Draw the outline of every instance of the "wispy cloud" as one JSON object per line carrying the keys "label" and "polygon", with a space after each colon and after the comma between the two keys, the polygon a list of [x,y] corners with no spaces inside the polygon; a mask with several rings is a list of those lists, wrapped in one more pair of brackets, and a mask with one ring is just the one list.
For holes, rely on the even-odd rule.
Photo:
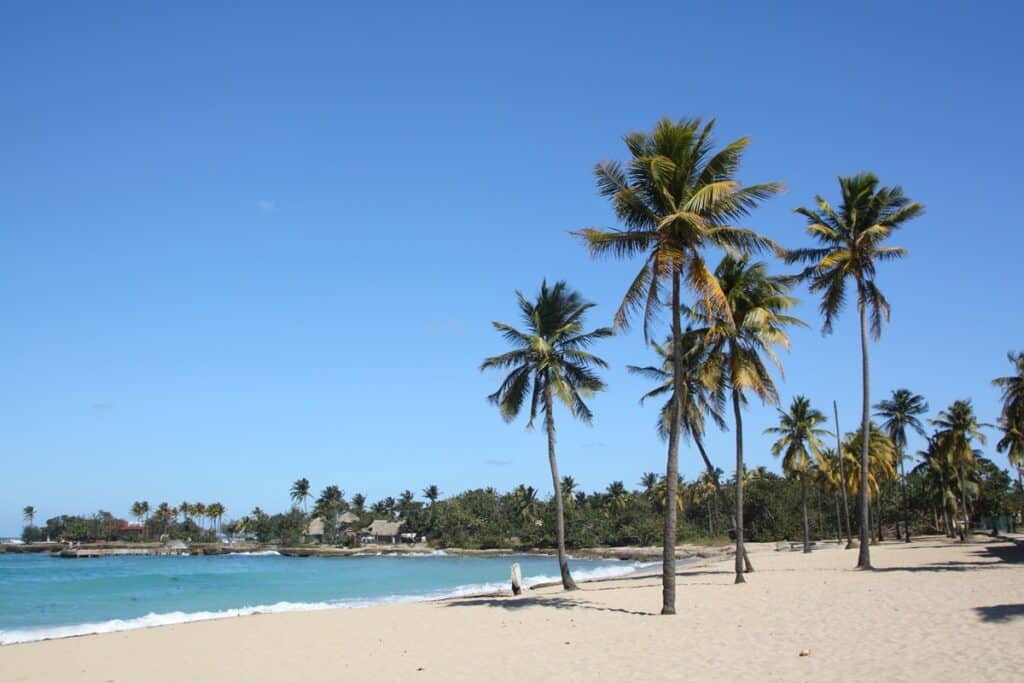
{"label": "wispy cloud", "polygon": [[505,460],[499,459],[488,459],[484,461],[486,465],[499,466],[506,466],[512,464],[513,461],[510,459]]}
{"label": "wispy cloud", "polygon": [[98,402],[91,405],[91,410],[95,412],[107,412],[112,411],[114,407],[112,403],[104,402]]}
{"label": "wispy cloud", "polygon": [[261,213],[268,214],[274,212],[276,206],[274,201],[269,199],[261,199],[258,203],[258,207]]}

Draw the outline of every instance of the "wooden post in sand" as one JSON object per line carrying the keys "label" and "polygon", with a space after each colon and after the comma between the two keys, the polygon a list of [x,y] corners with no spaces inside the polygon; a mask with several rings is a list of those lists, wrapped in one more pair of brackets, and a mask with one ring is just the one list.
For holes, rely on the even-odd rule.
{"label": "wooden post in sand", "polygon": [[513,563],[511,566],[511,582],[513,594],[519,596],[522,590],[522,582],[521,569],[519,563]]}

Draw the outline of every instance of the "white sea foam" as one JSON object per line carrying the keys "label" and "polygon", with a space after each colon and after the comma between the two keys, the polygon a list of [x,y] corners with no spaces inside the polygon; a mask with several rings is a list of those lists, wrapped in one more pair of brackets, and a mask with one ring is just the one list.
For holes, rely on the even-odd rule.
{"label": "white sea foam", "polygon": [[[25,629],[0,630],[0,645],[55,639],[219,619],[257,614],[312,611],[349,608],[362,608],[376,605],[408,603],[470,597],[508,591],[508,582],[461,585],[449,590],[417,595],[395,595],[369,599],[355,599],[320,602],[282,602],[215,611],[151,613],[141,617],[62,626]],[[573,572],[574,578],[580,581],[621,577],[658,565],[655,561],[624,563]],[[561,580],[558,576],[536,575],[523,578],[523,584],[528,587]]]}
{"label": "white sea foam", "polygon": [[233,552],[227,554],[235,556],[279,556],[282,554],[280,552],[273,550],[266,550],[262,551],[255,551]]}

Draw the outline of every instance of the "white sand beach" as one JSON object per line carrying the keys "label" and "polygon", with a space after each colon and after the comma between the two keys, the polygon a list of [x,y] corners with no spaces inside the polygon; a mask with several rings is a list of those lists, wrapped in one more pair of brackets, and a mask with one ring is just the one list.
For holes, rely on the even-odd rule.
{"label": "white sand beach", "polygon": [[730,561],[719,561],[680,572],[677,616],[659,617],[660,581],[649,576],[590,583],[572,594],[550,586],[517,597],[491,597],[303,613],[269,614],[0,647],[0,681],[180,682],[185,681],[515,681],[854,681],[1020,681],[1024,675],[1024,551],[1014,543],[977,538],[964,545],[938,538],[873,546],[874,572],[854,571],[856,553],[830,544],[808,555],[761,546],[751,555],[757,570],[744,585],[734,586]]}

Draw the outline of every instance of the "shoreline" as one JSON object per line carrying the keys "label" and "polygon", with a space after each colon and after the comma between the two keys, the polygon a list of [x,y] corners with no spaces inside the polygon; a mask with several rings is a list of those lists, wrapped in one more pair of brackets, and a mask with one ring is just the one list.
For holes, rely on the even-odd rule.
{"label": "shoreline", "polygon": [[[201,622],[227,620],[261,615],[363,609],[392,605],[431,603],[456,599],[512,596],[511,582],[485,583],[454,586],[449,590],[373,597],[362,597],[310,602],[292,602],[288,601],[211,610],[161,612],[123,619],[117,618],[102,621],[16,629],[0,629],[0,649],[25,644],[126,632]],[[630,566],[621,567],[624,571],[605,576],[608,567],[580,571],[576,575],[580,585],[649,575],[655,568],[645,561],[629,560]],[[523,589],[527,592],[560,585],[560,581],[544,575],[524,578]],[[467,556],[512,557],[532,554],[510,551],[498,553],[467,553]],[[431,557],[439,555],[435,553],[390,553],[395,555]],[[701,558],[692,556],[681,560],[689,566],[700,564]],[[139,558],[139,554],[119,554],[111,556]],[[233,554],[261,555],[265,552],[257,552]],[[548,553],[533,553],[532,556],[548,556]]]}
{"label": "shoreline", "polygon": [[[195,543],[183,548],[171,547],[155,543],[95,543],[72,546],[68,544],[55,542],[42,542],[30,544],[0,544],[0,553],[19,554],[43,554],[68,559],[93,559],[101,557],[184,556],[226,556],[276,553],[288,557],[320,557],[325,558],[367,556],[398,555],[424,556],[441,555],[475,557],[498,557],[510,555],[545,556],[556,556],[555,549],[531,547],[527,548],[496,548],[492,549],[438,548],[423,544],[367,545],[356,548],[329,546],[281,546],[269,544],[227,544]],[[579,559],[636,561],[661,561],[662,551],[661,546],[613,546],[571,549],[568,556]],[[678,544],[676,550],[676,559],[727,557],[734,553],[734,546],[728,545]]]}
{"label": "shoreline", "polygon": [[[830,545],[810,553],[775,551],[773,545],[750,550],[757,571],[737,587],[729,560],[698,561],[678,572],[678,616],[660,616],[660,576],[650,573],[582,584],[577,592],[537,586],[520,596],[494,595],[376,606],[370,609],[263,614],[0,647],[0,669],[9,680],[88,682],[136,680],[177,683],[183,675],[181,668],[153,666],[170,652],[188,662],[187,677],[198,682],[303,680],[314,683],[342,680],[479,680],[482,672],[500,671],[503,679],[544,681],[673,680],[789,681],[794,680],[973,680],[981,670],[989,682],[1019,679],[1018,661],[1012,656],[1024,635],[1024,611],[1019,588],[1024,577],[1024,537],[1009,541],[976,537],[964,545],[939,538],[916,539],[912,544],[890,542],[872,546],[873,572],[855,570],[856,551]],[[970,643],[967,652],[953,643]]]}

